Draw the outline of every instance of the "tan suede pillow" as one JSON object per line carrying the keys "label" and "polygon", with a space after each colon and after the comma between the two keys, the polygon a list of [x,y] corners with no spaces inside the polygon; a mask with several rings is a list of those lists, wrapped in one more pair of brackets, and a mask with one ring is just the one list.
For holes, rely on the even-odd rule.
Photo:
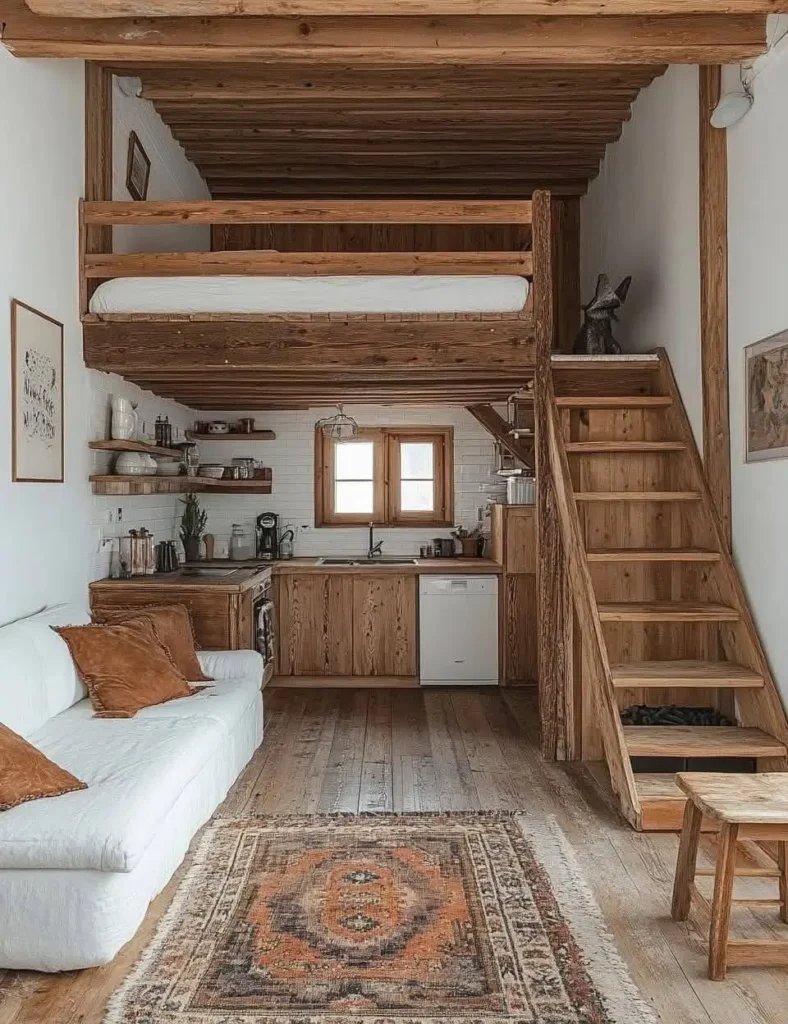
{"label": "tan suede pillow", "polygon": [[160,641],[168,651],[176,667],[188,681],[211,681],[211,678],[202,673],[196,653],[196,649],[190,612],[186,606],[181,604],[160,606],[155,605],[133,608],[129,607],[99,610],[92,613],[93,622],[104,624],[116,624],[141,617],[149,618]]}
{"label": "tan suede pillow", "polygon": [[66,642],[79,671],[88,688],[90,698],[98,717],[129,718],[141,709],[197,693],[176,667],[158,637],[149,618],[143,617],[116,625],[61,626],[56,630]]}
{"label": "tan suede pillow", "polygon": [[4,725],[0,724],[0,812],[9,809],[25,802],[59,795],[87,788],[86,784],[50,760],[40,751]]}

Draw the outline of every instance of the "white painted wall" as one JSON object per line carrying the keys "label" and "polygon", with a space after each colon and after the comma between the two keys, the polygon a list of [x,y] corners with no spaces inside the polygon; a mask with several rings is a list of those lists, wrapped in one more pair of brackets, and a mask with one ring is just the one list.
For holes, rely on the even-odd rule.
{"label": "white painted wall", "polygon": [[774,333],[788,329],[788,201],[786,197],[786,173],[788,157],[788,39],[763,64],[754,84],[755,105],[745,119],[728,131],[729,197],[729,360],[731,435],[733,544],[734,552],[767,653],[784,698],[788,701],[788,630],[786,626],[786,601],[788,597],[788,531],[786,525],[788,502],[788,459],[745,464],[745,422],[744,347]]}
{"label": "white painted wall", "polygon": [[634,279],[615,334],[625,351],[647,351],[661,345],[669,354],[696,438],[701,441],[702,411],[700,384],[699,270],[698,257],[698,163],[697,68],[686,66],[673,66],[639,95],[620,139],[609,147],[599,175],[592,183],[582,203],[581,273],[584,302],[592,297],[597,275],[607,271],[615,285],[629,273]]}
{"label": "white painted wall", "polygon": [[[158,399],[115,377],[84,369],[78,303],[78,201],[83,189],[84,113],[83,66],[81,62],[19,60],[0,47],[0,194],[4,197],[0,207],[0,432],[6,441],[0,446],[0,623],[54,602],[85,599],[88,580],[107,574],[108,555],[99,556],[99,536],[147,524],[161,540],[175,535],[177,498],[131,498],[110,500],[92,496],[87,474],[105,469],[108,456],[88,452],[87,441],[107,436],[108,404],[113,393],[126,395],[138,404],[144,420],[154,421],[159,412],[184,427],[192,418],[183,407]],[[17,298],[64,323],[65,453],[65,484],[11,483],[10,334],[10,299]],[[123,527],[105,524],[108,507],[123,509]]]}
{"label": "white painted wall", "polygon": [[[273,470],[273,491],[271,495],[249,495],[229,498],[218,495],[203,495],[209,515],[208,531],[217,537],[217,553],[226,549],[232,524],[236,522],[252,528],[257,515],[264,511],[277,512],[282,518],[281,523],[298,529],[295,554],[300,555],[359,555],[367,551],[368,530],[356,528],[314,528],[314,431],[317,420],[336,413],[335,407],[316,410],[223,414],[214,412],[197,414],[199,419],[236,419],[243,415],[255,416],[258,428],[275,430],[277,440],[266,442],[200,442],[202,460],[229,462],[233,456],[250,456],[262,461]],[[455,441],[455,523],[470,527],[478,525],[478,508],[486,505],[488,496],[503,497],[506,488],[495,474],[495,452],[492,438],[465,409],[456,407],[347,406],[345,410],[362,426],[429,425],[453,426]],[[428,543],[436,536],[450,536],[450,530],[397,528],[376,530],[376,538],[384,541],[384,555],[418,554],[419,546]]]}
{"label": "white painted wall", "polygon": [[[150,101],[139,98],[136,94],[140,87],[139,79],[115,77],[113,84],[113,200],[127,200],[131,198],[126,187],[127,163],[130,131],[135,130],[151,163],[147,198],[151,200],[182,199],[211,199],[208,187]],[[210,249],[210,225],[173,226],[166,225],[154,227],[117,227],[113,229],[115,252],[146,251],[201,251]]]}

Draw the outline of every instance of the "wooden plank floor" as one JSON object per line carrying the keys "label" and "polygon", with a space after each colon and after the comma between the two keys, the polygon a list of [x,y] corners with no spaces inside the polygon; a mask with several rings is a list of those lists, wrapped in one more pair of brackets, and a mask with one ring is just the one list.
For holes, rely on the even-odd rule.
{"label": "wooden plank floor", "polygon": [[[538,753],[535,704],[530,690],[284,690],[266,693],[267,728],[265,742],[220,809],[220,814],[412,810],[522,809],[555,815],[575,848],[622,953],[643,993],[652,1001],[666,1024],[785,1024],[788,978],[786,970],[733,969],[725,983],[710,982],[705,976],[705,936],[708,925],[708,903],[700,902],[687,924],[673,924],[668,915],[677,841],[674,835],[633,833],[614,813],[584,767],[543,764]],[[0,972],[0,1024],[99,1024],[105,1002],[144,946],[173,893],[178,877],[155,902],[138,936],[107,967],[55,976],[23,972]],[[744,938],[788,936],[788,929],[770,908],[736,908],[732,927]],[[776,880],[742,879],[747,896],[776,896]],[[701,863],[710,863],[713,839],[705,837]],[[763,855],[754,847],[740,855],[756,864]],[[699,881],[705,895],[711,894],[711,878]]]}

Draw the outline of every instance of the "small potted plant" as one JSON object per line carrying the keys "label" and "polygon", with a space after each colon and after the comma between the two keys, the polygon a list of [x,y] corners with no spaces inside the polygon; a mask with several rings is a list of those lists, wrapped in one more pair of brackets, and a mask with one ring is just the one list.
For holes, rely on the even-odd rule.
{"label": "small potted plant", "polygon": [[208,518],[207,513],[201,506],[197,496],[193,493],[189,493],[180,501],[184,506],[180,527],[180,537],[184,548],[186,561],[198,561],[200,556],[200,543],[206,527]]}
{"label": "small potted plant", "polygon": [[470,530],[458,525],[451,533],[461,543],[462,557],[478,557],[480,553],[480,540],[482,536],[481,528],[478,527]]}

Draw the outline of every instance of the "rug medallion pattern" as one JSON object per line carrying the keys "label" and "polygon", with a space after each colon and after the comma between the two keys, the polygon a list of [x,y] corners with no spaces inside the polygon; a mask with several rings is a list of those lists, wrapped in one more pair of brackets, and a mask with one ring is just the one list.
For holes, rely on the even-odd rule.
{"label": "rug medallion pattern", "polygon": [[458,815],[274,818],[221,821],[210,828],[155,940],[111,1003],[107,1024],[445,1024],[450,1021],[472,1024],[629,1024],[649,1017],[613,1015],[592,977],[558,903],[549,878],[523,828],[512,815]]}

